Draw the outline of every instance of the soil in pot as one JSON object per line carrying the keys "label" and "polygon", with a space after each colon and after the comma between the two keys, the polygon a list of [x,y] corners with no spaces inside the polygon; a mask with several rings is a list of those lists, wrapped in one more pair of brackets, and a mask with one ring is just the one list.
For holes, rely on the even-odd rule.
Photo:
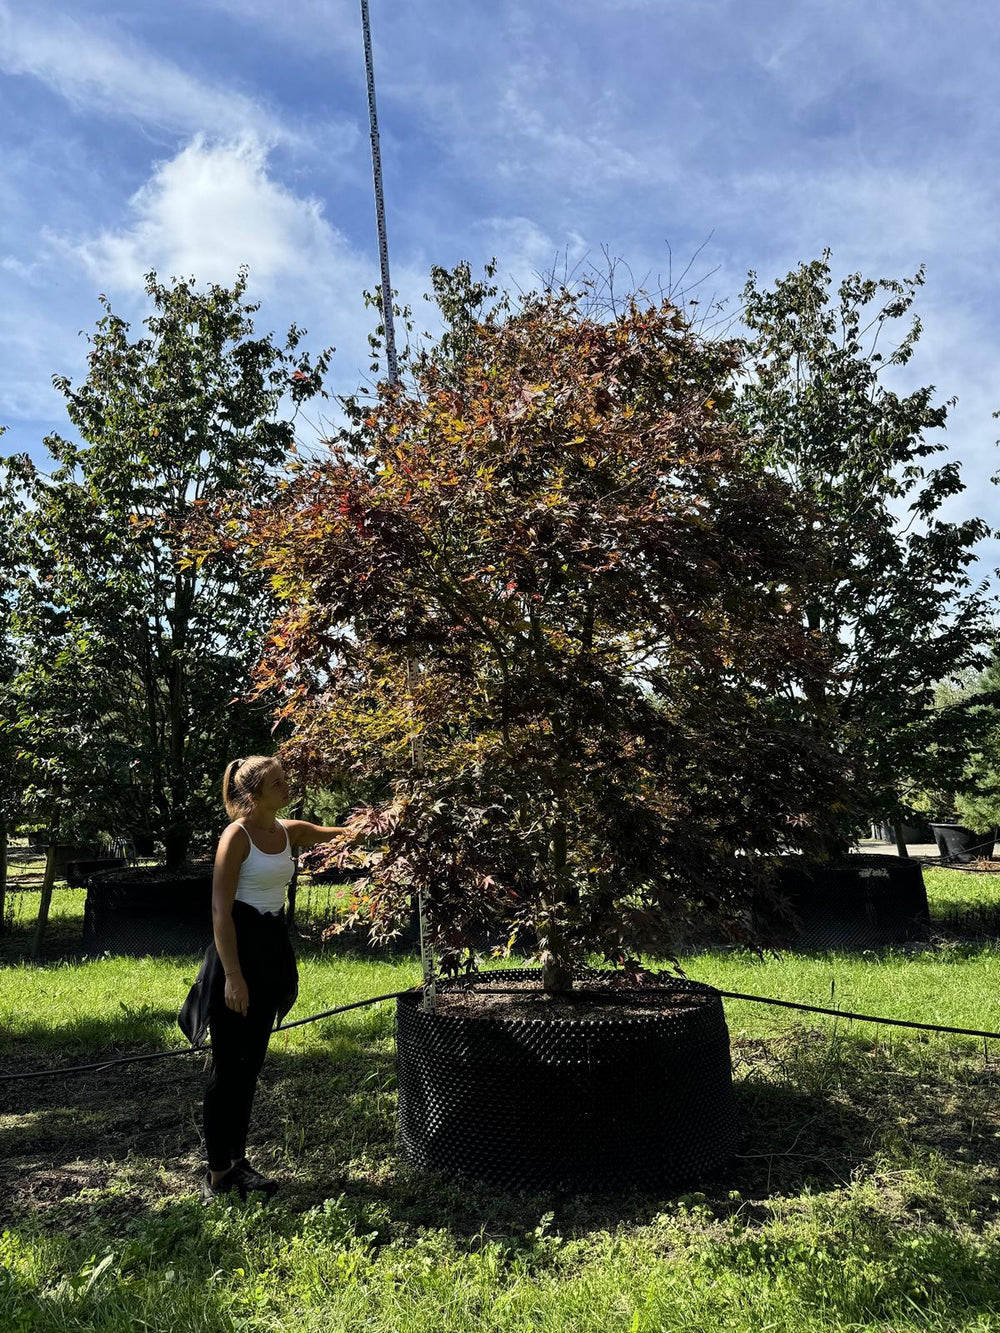
{"label": "soil in pot", "polygon": [[[405,1156],[412,1164],[513,1189],[599,1191],[635,1189],[659,1192],[704,1181],[723,1167],[738,1145],[738,1123],[733,1095],[728,1033],[720,997],[708,987],[682,980],[627,993],[607,985],[612,974],[589,973],[574,993],[549,999],[540,989],[538,969],[512,969],[481,975],[470,990],[451,982],[439,987],[437,1013],[424,1014],[418,992],[397,1001],[397,1052],[401,1140]],[[488,994],[502,987],[514,989],[513,995]]]}
{"label": "soil in pot", "polygon": [[596,989],[581,985],[568,992],[548,993],[542,990],[537,977],[508,981],[502,972],[490,974],[489,981],[462,988],[461,983],[438,993],[437,1012],[441,1014],[513,1019],[594,1021],[599,1019],[618,1020],[627,1017],[659,1017],[665,1014],[704,1006],[712,1001],[713,995],[660,989]]}

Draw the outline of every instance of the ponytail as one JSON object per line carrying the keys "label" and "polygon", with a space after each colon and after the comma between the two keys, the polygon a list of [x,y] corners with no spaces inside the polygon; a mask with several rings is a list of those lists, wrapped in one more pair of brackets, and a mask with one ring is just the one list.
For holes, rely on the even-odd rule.
{"label": "ponytail", "polygon": [[255,755],[231,761],[225,769],[222,785],[222,797],[224,806],[232,821],[247,817],[253,810],[254,798],[261,788],[266,773],[277,761],[275,756]]}

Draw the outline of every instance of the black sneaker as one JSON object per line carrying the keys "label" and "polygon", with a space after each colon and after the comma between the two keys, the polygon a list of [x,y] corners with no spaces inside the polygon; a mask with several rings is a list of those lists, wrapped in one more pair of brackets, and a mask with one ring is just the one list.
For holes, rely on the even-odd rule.
{"label": "black sneaker", "polygon": [[275,1179],[266,1177],[254,1169],[245,1157],[237,1161],[231,1169],[237,1176],[246,1194],[257,1192],[263,1193],[267,1199],[272,1198],[279,1189],[279,1182]]}
{"label": "black sneaker", "polygon": [[208,1204],[215,1198],[235,1193],[241,1200],[245,1200],[247,1191],[241,1175],[236,1166],[231,1168],[213,1185],[211,1181],[211,1171],[206,1171],[201,1186],[201,1198],[204,1204]]}

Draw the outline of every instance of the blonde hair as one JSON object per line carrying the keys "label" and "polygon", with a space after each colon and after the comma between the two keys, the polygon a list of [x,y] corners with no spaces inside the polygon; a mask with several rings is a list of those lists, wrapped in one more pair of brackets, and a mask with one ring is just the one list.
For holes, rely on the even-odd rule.
{"label": "blonde hair", "polygon": [[244,758],[231,761],[225,770],[222,787],[223,804],[230,818],[234,820],[247,817],[253,812],[254,798],[260,791],[268,771],[281,761],[275,756],[252,755]]}

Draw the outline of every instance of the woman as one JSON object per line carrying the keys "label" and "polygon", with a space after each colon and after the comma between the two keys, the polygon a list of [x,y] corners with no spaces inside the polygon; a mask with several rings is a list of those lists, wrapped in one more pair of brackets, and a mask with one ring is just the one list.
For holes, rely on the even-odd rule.
{"label": "woman", "polygon": [[277,820],[277,811],[287,805],[291,794],[280,762],[269,756],[252,756],[229,763],[223,779],[223,803],[233,822],[222,832],[214,862],[212,911],[214,940],[207,951],[196,982],[179,1016],[180,1026],[196,1045],[210,1033],[213,1061],[204,1101],[204,1128],[208,1167],[200,1189],[204,1200],[234,1191],[242,1198],[256,1190],[271,1198],[279,1184],[256,1171],[246,1158],[246,1141],[255,1089],[273,1027],[291,1008],[297,993],[297,969],[287,930],[284,909],[286,887],[293,871],[292,844],[304,849],[348,831],[341,827],[323,827],[299,820]]}

